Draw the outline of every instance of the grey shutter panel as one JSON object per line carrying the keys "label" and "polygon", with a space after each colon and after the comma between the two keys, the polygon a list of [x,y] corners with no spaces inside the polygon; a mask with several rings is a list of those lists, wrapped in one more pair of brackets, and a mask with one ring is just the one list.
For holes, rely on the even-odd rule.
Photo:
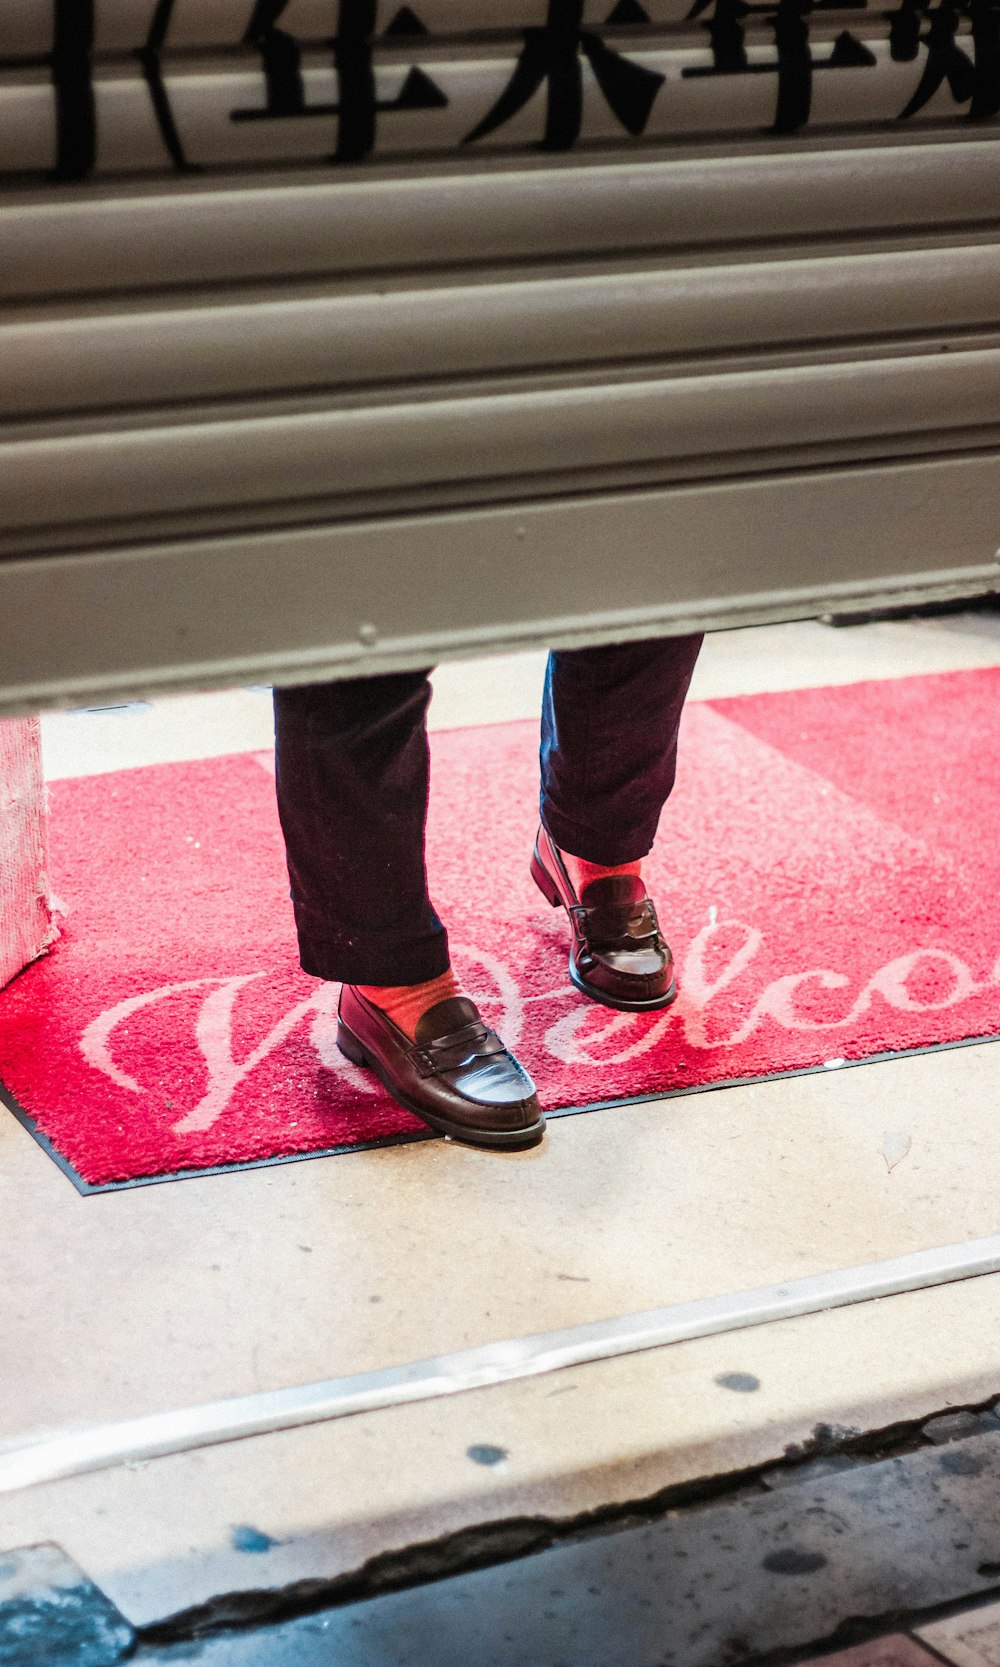
{"label": "grey shutter panel", "polygon": [[906,0],[886,14],[785,1],[741,19],[731,0],[711,0],[691,19],[675,0],[493,0],[419,0],[411,9],[369,0],[292,0],[265,29],[246,0],[74,0],[74,5],[0,0],[0,616],[6,627],[0,703],[6,711],[134,689],[248,677],[288,679],[380,669],[511,644],[590,641],[871,605],[887,598],[968,594],[995,585],[1000,419],[1000,147],[992,121],[1000,85],[990,39],[957,9],[946,52],[928,45],[934,14]]}

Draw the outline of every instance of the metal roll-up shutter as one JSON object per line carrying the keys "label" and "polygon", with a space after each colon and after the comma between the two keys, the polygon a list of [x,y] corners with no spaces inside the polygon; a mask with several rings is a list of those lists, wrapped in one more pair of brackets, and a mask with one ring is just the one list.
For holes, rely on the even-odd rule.
{"label": "metal roll-up shutter", "polygon": [[0,0],[0,618],[4,626],[1,709],[250,676],[290,680],[429,662],[446,655],[527,643],[589,641],[979,592],[996,586],[1000,465],[1000,11],[909,0],[883,11],[811,0],[495,0],[489,9],[460,0],[75,0]]}

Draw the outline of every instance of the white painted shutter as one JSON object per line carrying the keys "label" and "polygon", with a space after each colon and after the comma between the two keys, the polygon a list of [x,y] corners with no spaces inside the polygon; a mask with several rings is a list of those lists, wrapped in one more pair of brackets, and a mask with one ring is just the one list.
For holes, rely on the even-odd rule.
{"label": "white painted shutter", "polygon": [[997,581],[1000,414],[999,71],[985,11],[905,0],[885,10],[781,0],[772,5],[668,0],[417,0],[411,9],[369,0],[275,0],[270,21],[247,0],[0,0],[0,615],[10,622],[0,698],[7,709],[200,680],[314,677],[528,642],[583,641],[985,590]]}

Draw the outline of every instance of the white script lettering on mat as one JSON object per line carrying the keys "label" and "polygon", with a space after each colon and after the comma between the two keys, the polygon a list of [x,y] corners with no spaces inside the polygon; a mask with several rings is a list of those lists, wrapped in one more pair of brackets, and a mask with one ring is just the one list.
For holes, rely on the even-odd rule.
{"label": "white script lettering on mat", "polygon": [[[742,922],[710,920],[691,943],[678,978],[679,992],[676,1002],[652,1026],[631,1014],[608,1014],[604,1024],[593,1026],[594,1007],[576,1008],[552,1025],[545,1037],[547,1050],[566,1064],[604,1066],[626,1063],[653,1049],[670,1028],[681,1027],[687,1045],[708,1051],[734,1047],[748,1040],[768,1017],[788,1032],[845,1031],[868,1011],[876,994],[897,1011],[912,1013],[948,1009],[1000,983],[1000,957],[986,980],[978,984],[963,959],[940,947],[920,947],[879,967],[840,1014],[821,1019],[804,1014],[795,1004],[800,994],[849,990],[851,981],[845,974],[822,968],[783,975],[767,984],[742,1021],[727,1033],[709,1033],[713,1001],[751,967],[763,944],[763,934]],[[932,997],[921,999],[909,987],[918,972],[933,969],[946,973],[946,988]],[[743,938],[711,978],[706,967],[713,942],[724,934]],[[593,1052],[617,1040],[622,1043],[616,1052]]]}
{"label": "white script lettering on mat", "polygon": [[[472,947],[455,947],[455,960],[480,1005],[512,1049],[519,1045],[529,1004],[570,999],[574,1006],[547,1029],[544,1038],[545,1051],[564,1064],[601,1069],[629,1062],[654,1049],[672,1029],[692,1048],[715,1051],[743,1044],[768,1019],[789,1032],[845,1031],[868,1011],[876,997],[900,1013],[932,1012],[953,1007],[1000,984],[1000,957],[985,981],[978,983],[967,964],[950,950],[933,946],[919,947],[878,967],[851,999],[848,976],[822,967],[783,975],[769,982],[729,1032],[712,1027],[713,1004],[751,968],[763,945],[763,934],[751,925],[711,918],[689,947],[680,971],[678,1001],[653,1022],[645,1015],[612,1012],[581,999],[567,983],[540,996],[522,996],[516,977],[501,959]],[[302,1024],[309,1022],[309,1040],[323,1066],[338,1073],[354,1090],[368,1095],[377,1091],[372,1078],[345,1059],[335,1045],[338,986],[325,983],[289,1009],[241,1060],[234,1058],[234,1015],[242,991],[268,975],[260,971],[231,977],[210,977],[169,984],[125,999],[98,1015],[85,1029],[79,1045],[85,1061],[126,1091],[143,1094],[144,1086],[117,1061],[115,1044],[129,1018],[187,991],[204,990],[195,1021],[194,1040],[207,1072],[208,1090],[173,1127],[177,1136],[207,1130],[223,1115],[239,1085]],[[801,1001],[822,992],[844,992],[842,1012],[821,1018],[802,1012]],[[934,992],[920,996],[912,986],[920,976],[934,975]]]}

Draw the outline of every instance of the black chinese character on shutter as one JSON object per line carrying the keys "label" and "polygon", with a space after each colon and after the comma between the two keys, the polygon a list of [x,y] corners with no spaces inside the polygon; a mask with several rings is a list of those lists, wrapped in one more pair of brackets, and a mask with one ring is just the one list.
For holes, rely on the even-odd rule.
{"label": "black chinese character on shutter", "polygon": [[[789,0],[776,0],[776,4],[749,4],[744,0],[697,0],[688,16],[697,19],[712,6],[712,14],[706,23],[713,59],[711,66],[689,66],[681,72],[685,78],[755,74],[777,75],[775,113],[770,131],[778,135],[797,131],[808,122],[811,110],[814,71],[821,70],[874,67],[877,61],[874,53],[846,29],[838,34],[827,57],[813,58],[808,21],[814,11],[864,9],[868,0]],[[776,49],[776,61],[751,63],[746,50],[745,20],[757,15],[770,25]]]}
{"label": "black chinese character on shutter", "polygon": [[266,102],[264,109],[239,109],[232,112],[233,121],[262,121],[304,118],[335,118],[337,138],[331,160],[354,163],[368,157],[375,147],[378,116],[383,111],[444,108],[448,101],[441,89],[420,68],[412,68],[395,100],[381,101],[376,92],[373,45],[377,0],[338,0],[336,33],[325,43],[331,50],[338,83],[337,102],[313,104],[307,103],[300,42],[278,26],[290,0],[257,0],[244,41],[260,51],[265,76]]}
{"label": "black chinese character on shutter", "polygon": [[[924,0],[905,0],[897,9],[889,13],[891,57],[899,63],[918,59],[921,47],[927,50],[923,70],[914,94],[899,115],[906,119],[921,111],[944,85],[956,104],[969,103],[968,118],[972,120],[990,119],[1000,113],[1000,12],[996,0],[970,0],[964,5],[945,2],[932,7]],[[964,39],[972,41],[973,57],[959,45],[959,29],[966,19],[972,27]]]}
{"label": "black chinese character on shutter", "polygon": [[[56,110],[56,156],[51,178],[61,182],[79,182],[91,177],[97,164],[98,128],[93,69],[94,29],[94,0],[55,0],[51,68]],[[162,53],[176,0],[157,0],[145,42],[137,55],[150,96],[159,132],[167,152],[177,170],[193,171],[186,158],[162,74]]]}
{"label": "black chinese character on shutter", "polygon": [[187,159],[173,113],[162,72],[162,55],[176,0],[158,0],[144,46],[138,54],[163,143],[176,169],[183,172],[199,172]]}
{"label": "black chinese character on shutter", "polygon": [[488,136],[518,114],[544,85],[547,89],[546,121],[541,148],[554,151],[568,150],[575,144],[581,130],[583,89],[582,62],[587,60],[605,99],[621,125],[634,137],[643,133],[665,76],[633,62],[607,46],[598,34],[582,27],[583,0],[549,0],[546,24],[523,30],[523,47],[507,86],[489,112],[466,137],[467,144]]}
{"label": "black chinese character on shutter", "polygon": [[92,173],[96,159],[96,116],[92,74],[92,55],[94,31],[94,0],[55,0],[51,68],[56,114],[56,157],[51,176],[57,181],[80,181]]}

